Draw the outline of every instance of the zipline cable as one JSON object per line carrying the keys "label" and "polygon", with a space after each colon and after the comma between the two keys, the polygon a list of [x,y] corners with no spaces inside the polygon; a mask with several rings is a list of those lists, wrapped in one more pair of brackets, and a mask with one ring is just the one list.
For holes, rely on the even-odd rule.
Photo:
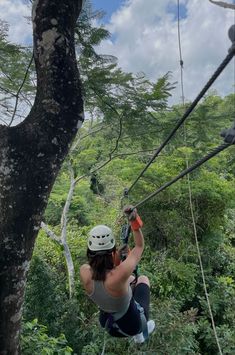
{"label": "zipline cable", "polygon": [[222,72],[225,68],[230,62],[234,56],[235,54],[235,45],[233,45],[230,50],[228,54],[220,65],[198,95],[188,108],[179,121],[176,125],[175,127],[165,140],[159,147],[156,151],[153,156],[144,168],[136,179],[128,189],[128,192],[130,192],[138,181],[143,175],[148,168],[163,149],[175,134],[180,127],[191,113],[194,109],[198,103]]}
{"label": "zipline cable", "polygon": [[[216,328],[213,314],[210,301],[208,292],[206,284],[205,274],[203,265],[199,243],[195,217],[194,210],[191,185],[190,174],[187,174],[187,179],[189,199],[190,211],[191,216],[194,235],[196,246],[202,279],[205,296],[210,317],[213,331],[218,350],[220,355],[222,355],[221,347],[220,344]],[[184,93],[183,70],[183,64],[181,44],[180,29],[180,0],[177,0],[178,16],[178,37],[179,51],[180,61],[181,81],[182,103],[185,107],[184,98]],[[186,147],[187,145],[187,131],[184,122],[184,141]],[[186,167],[189,168],[189,161],[187,151],[186,154]]]}
{"label": "zipline cable", "polygon": [[193,165],[188,168],[184,170],[178,175],[174,178],[168,182],[164,184],[158,189],[154,192],[135,205],[133,208],[135,208],[139,207],[158,194],[182,178],[196,169],[210,159],[218,154],[225,149],[233,144],[234,143],[223,143],[223,144],[219,146],[214,149],[204,157],[199,160],[193,164]]}

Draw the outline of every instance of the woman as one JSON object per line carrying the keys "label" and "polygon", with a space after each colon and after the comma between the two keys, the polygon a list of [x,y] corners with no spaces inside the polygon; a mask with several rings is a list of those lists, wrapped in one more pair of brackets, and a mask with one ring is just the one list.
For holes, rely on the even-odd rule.
{"label": "woman", "polygon": [[149,320],[150,286],[149,279],[145,276],[139,276],[137,282],[133,284],[135,278],[132,274],[140,260],[144,249],[144,238],[141,229],[143,224],[136,210],[130,206],[125,209],[125,212],[128,216],[133,233],[135,245],[122,263],[117,262],[117,256],[114,237],[112,231],[109,227],[103,225],[99,225],[93,228],[89,233],[87,254],[89,264],[82,265],[80,269],[80,275],[82,283],[88,296],[100,309],[100,323],[112,336],[119,337],[134,336],[134,341],[141,344],[155,328],[155,324],[153,320]]}

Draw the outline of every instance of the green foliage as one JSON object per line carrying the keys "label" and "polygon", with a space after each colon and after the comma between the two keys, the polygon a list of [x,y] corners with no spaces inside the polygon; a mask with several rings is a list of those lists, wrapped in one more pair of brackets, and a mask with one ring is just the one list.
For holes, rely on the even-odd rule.
{"label": "green foliage", "polygon": [[[143,228],[147,246],[141,262],[141,273],[148,275],[151,281],[152,308],[152,316],[157,323],[157,329],[143,349],[164,354],[195,354],[216,352],[216,346],[202,284],[190,213],[187,181],[181,180],[138,209],[145,223]],[[234,289],[233,280],[235,274],[234,251],[234,174],[226,169],[231,158],[231,151],[227,151],[210,161],[191,175],[192,196],[202,259],[205,271],[208,289],[217,328],[221,341],[228,354],[232,354],[233,342],[234,315],[231,311],[234,307]],[[148,161],[146,153],[141,151],[145,137],[134,140],[132,134],[119,141],[117,155],[95,173],[96,180],[104,189],[98,193],[90,189],[89,163],[98,168],[108,157],[114,132],[110,132],[108,125],[105,132],[97,121],[97,133],[89,134],[89,126],[85,125],[81,134],[81,144],[72,154],[72,164],[77,176],[86,175],[77,185],[68,217],[69,221],[67,235],[77,274],[80,265],[86,261],[86,236],[89,229],[95,224],[102,223],[110,225],[114,230],[118,240],[120,226],[118,222],[121,195],[124,187],[129,186]],[[76,286],[76,302],[61,313],[57,326],[65,335],[72,347],[79,353],[84,354],[101,352],[103,335],[98,323],[97,309],[89,303],[77,279]],[[169,147],[148,170],[132,191],[131,200],[134,204],[172,178],[185,168],[185,154],[192,162],[205,152],[205,147],[197,145],[199,141],[209,137],[199,135],[193,121],[190,128],[194,143],[187,146],[178,138],[173,146]],[[47,246],[42,244],[45,237],[42,233],[40,244],[41,255],[57,272],[62,270],[62,279],[66,277],[64,262],[58,247],[53,256],[54,244],[47,242]],[[69,185],[69,177],[65,164],[64,168],[55,186],[51,196],[51,203],[61,211],[65,202]],[[132,341],[111,339],[107,338],[106,354],[127,353],[139,353]],[[210,102],[216,105],[219,111],[225,102],[219,98],[208,97],[203,107],[198,109],[199,115],[204,115]],[[148,140],[153,146],[161,140],[163,133],[159,132],[153,137],[151,129],[146,126]],[[171,111],[161,118],[164,127],[173,122],[173,115]],[[58,213],[48,205],[50,213]],[[53,228],[59,233],[60,228],[55,224]],[[212,126],[208,136],[214,136]],[[127,146],[126,142],[132,142],[131,146]],[[201,130],[204,123],[201,119]],[[222,339],[228,340],[226,345]]]}
{"label": "green foliage", "polygon": [[149,271],[149,275],[154,274],[151,278],[151,289],[153,293],[156,297],[164,299],[170,297],[174,297],[181,302],[185,302],[194,298],[196,293],[196,287],[198,272],[196,266],[188,263],[186,264],[171,258],[166,258],[162,264],[156,262],[156,255],[155,258],[155,263],[151,262],[151,258],[146,266]]}
{"label": "green foliage", "polygon": [[[230,325],[233,329],[235,325],[235,283],[233,278],[229,276],[220,276],[213,279],[212,284],[210,288],[211,290],[209,296],[212,306],[212,311],[216,321],[216,323],[221,324],[225,324]],[[204,314],[209,318],[208,308],[204,298],[200,300],[202,308]]]}
{"label": "green foliage", "polygon": [[34,354],[43,355],[67,355],[72,354],[72,348],[68,346],[67,340],[63,334],[58,337],[52,337],[48,336],[47,327],[39,324],[37,319],[35,319],[31,322],[23,322],[23,329],[21,339],[21,347],[22,355],[30,355]]}
{"label": "green foliage", "polygon": [[58,329],[56,319],[60,318],[63,311],[63,302],[66,298],[66,294],[64,293],[63,280],[59,278],[58,274],[50,268],[49,264],[39,257],[35,256],[32,261],[28,278],[25,300],[24,312],[24,316],[26,320],[37,318],[41,324],[46,324],[50,332],[56,333]]}
{"label": "green foliage", "polygon": [[[43,219],[59,237],[61,230],[61,215],[67,199],[72,179],[78,179],[67,216],[66,236],[75,266],[75,296],[69,300],[67,271],[62,247],[51,240],[43,231],[39,233],[28,277],[24,310],[24,321],[22,344],[23,354],[67,354],[74,353],[83,355],[98,354],[102,351],[104,333],[98,324],[98,312],[95,306],[88,301],[79,281],[79,266],[85,262],[87,232],[96,224],[104,223],[112,227],[119,241],[121,199],[124,188],[131,185],[162,142],[169,134],[185,110],[181,105],[167,106],[167,101],[174,87],[169,72],[152,82],[142,73],[136,75],[124,72],[118,67],[117,58],[97,53],[96,46],[109,37],[109,32],[102,26],[93,27],[94,22],[98,24],[101,12],[92,12],[91,3],[87,1],[78,22],[75,35],[80,73],[83,81],[87,118],[56,181]],[[151,282],[151,316],[156,322],[157,328],[148,342],[141,347],[136,346],[132,340],[107,338],[106,355],[127,354],[217,354],[217,348],[202,284],[189,201],[188,181],[184,178],[139,208],[139,212],[144,221],[144,231],[146,247],[141,263],[141,273],[148,275]],[[215,319],[217,331],[223,354],[235,354],[235,283],[235,211],[235,168],[234,147],[230,147],[190,175],[193,207],[201,254],[212,311]],[[121,202],[136,204],[186,168],[186,159],[190,165],[221,142],[220,131],[232,126],[235,112],[234,93],[222,98],[215,93],[206,96],[193,112],[187,121],[132,190],[129,198]],[[0,107],[9,122],[14,108],[13,102],[22,83],[32,52],[9,43],[7,39],[7,25],[0,21],[0,95]],[[34,71],[33,66],[26,75],[24,85],[17,99],[27,106],[34,93],[32,82]]]}
{"label": "green foliage", "polygon": [[[208,355],[214,353],[218,353],[218,347],[216,342],[214,333],[212,329],[209,321],[205,319],[201,319],[198,323],[199,329],[199,338],[201,350],[201,353]],[[234,328],[232,328],[227,325],[222,325],[215,328],[217,332],[220,345],[224,355],[225,354],[231,355],[234,354],[235,348],[235,335]]]}
{"label": "green foliage", "polygon": [[[210,354],[217,351],[202,283],[189,206],[188,185],[187,180],[183,179],[145,204],[139,211],[144,221],[144,233],[146,241],[146,248],[141,263],[140,272],[149,276],[151,283],[152,307],[152,317],[157,323],[157,328],[147,344],[143,345],[143,351],[164,354]],[[123,137],[119,139],[116,152],[110,157],[110,153],[115,142],[115,122],[112,128],[98,119],[93,124],[97,132],[93,133],[88,123],[84,125],[77,148],[71,152],[70,158],[76,177],[82,177],[77,184],[68,216],[67,238],[75,265],[76,276],[80,265],[86,261],[86,242],[88,230],[96,224],[104,223],[112,227],[119,241],[120,198],[124,188],[130,185],[148,161],[149,153],[142,150],[147,140],[153,148],[159,143],[174,122],[173,110],[160,118],[157,114],[153,117],[162,124],[165,130],[154,134],[146,123],[145,135],[136,137],[125,128],[131,126],[125,121]],[[234,252],[234,172],[228,167],[233,158],[232,151],[227,150],[203,166],[191,175],[192,198],[203,265],[205,272],[207,285],[217,329],[222,345],[228,354],[232,354],[234,345],[233,338],[234,318],[234,279],[235,273]],[[206,139],[215,135],[212,126],[205,136],[199,135],[204,126],[204,120],[200,120],[201,128],[196,130],[196,113],[190,126],[189,147],[179,136],[147,171],[131,192],[130,202],[136,203],[175,176],[186,167],[185,158],[186,154],[190,164],[206,151]],[[98,315],[96,307],[87,300],[77,276],[76,283],[76,299],[72,302],[65,302],[54,324],[55,329],[64,333],[72,348],[79,354],[94,354],[102,352],[103,334],[98,323]],[[58,235],[60,232],[59,217],[67,197],[70,178],[66,162],[53,190],[46,216],[50,215],[51,227]],[[50,241],[45,242],[45,234],[41,233],[37,243],[36,253],[49,264],[56,273],[61,275],[61,282],[67,288],[65,264],[59,247]],[[131,340],[111,339],[107,337],[106,354],[129,353],[142,353]],[[212,114],[213,110],[210,105],[215,104],[217,111],[221,111],[226,99],[208,97],[198,110],[198,115]],[[92,189],[90,177],[94,174],[101,191]]]}
{"label": "green foliage", "polygon": [[[143,73],[136,75],[123,72],[118,66],[116,57],[97,54],[95,47],[110,36],[105,27],[92,25],[93,20],[99,20],[101,12],[93,12],[88,0],[77,24],[76,37],[79,67],[84,86],[84,94],[88,119],[81,130],[54,186],[45,214],[45,221],[58,236],[61,232],[60,219],[67,198],[72,178],[78,179],[67,217],[67,240],[75,266],[75,297],[69,301],[67,273],[62,248],[41,232],[37,241],[28,281],[24,314],[26,321],[36,318],[48,328],[49,335],[41,328],[40,332],[47,336],[57,337],[63,333],[76,354],[99,354],[102,350],[104,335],[98,324],[98,313],[96,307],[88,301],[79,281],[79,266],[85,262],[87,233],[93,225],[103,223],[112,227],[118,240],[120,225],[120,198],[125,187],[130,187],[156,149],[169,134],[185,110],[180,104],[167,108],[167,101],[174,87],[169,72],[154,82],[147,79]],[[140,354],[144,353],[173,354],[215,354],[217,350],[201,279],[190,208],[187,179],[183,179],[140,207],[139,212],[143,219],[146,248],[141,263],[141,272],[149,276],[151,283],[152,318],[157,322],[157,329],[146,344],[140,349],[131,340],[107,338],[106,354]],[[235,206],[234,147],[231,147],[190,175],[193,207],[208,291],[220,341],[224,353],[233,355],[234,349],[234,298],[235,256],[234,212]],[[221,142],[220,133],[224,128],[231,127],[234,116],[234,93],[223,98],[215,94],[208,94],[196,108],[187,122],[131,191],[130,199],[122,202],[136,204],[186,168],[186,158],[190,165]],[[20,69],[18,74],[3,63],[2,72],[11,71],[11,85],[2,76],[0,86],[15,92],[20,82],[29,53],[10,45],[6,40],[6,32],[1,25],[0,48]],[[23,90],[30,92],[30,75]]]}
{"label": "green foliage", "polygon": [[156,331],[150,339],[151,349],[156,351],[157,354],[198,354],[199,349],[197,340],[195,338],[197,331],[197,325],[196,321],[197,317],[197,310],[192,308],[182,313],[179,309],[179,303],[170,298],[167,300],[153,304],[153,317],[155,320],[157,327]]}

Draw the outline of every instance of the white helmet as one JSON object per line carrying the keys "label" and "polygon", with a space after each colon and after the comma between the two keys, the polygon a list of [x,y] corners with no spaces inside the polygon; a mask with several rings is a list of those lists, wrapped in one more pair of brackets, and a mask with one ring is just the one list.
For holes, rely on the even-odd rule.
{"label": "white helmet", "polygon": [[93,228],[89,233],[88,242],[88,249],[92,251],[101,251],[108,250],[112,249],[115,245],[115,238],[114,238],[112,230],[108,227],[104,225],[98,225]]}

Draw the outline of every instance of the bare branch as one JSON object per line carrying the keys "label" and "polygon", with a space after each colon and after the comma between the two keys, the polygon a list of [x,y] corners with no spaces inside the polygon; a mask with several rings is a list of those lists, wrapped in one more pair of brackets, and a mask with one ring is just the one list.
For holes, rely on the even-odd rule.
{"label": "bare branch", "polygon": [[[9,94],[13,97],[17,97],[17,95],[13,92],[8,89],[1,86],[0,85],[0,90],[4,91],[4,92]],[[26,101],[31,108],[32,106],[32,102],[22,93],[20,93],[20,95],[22,98],[22,99]],[[4,73],[3,73],[12,83],[14,81],[8,76]]]}
{"label": "bare branch", "polygon": [[63,244],[60,238],[51,230],[49,228],[44,222],[41,222],[41,227],[46,233],[46,235],[56,242],[61,245],[63,245]]}
{"label": "bare branch", "polygon": [[101,127],[95,130],[91,131],[88,133],[82,136],[79,136],[75,142],[74,143],[70,150],[70,154],[71,153],[76,149],[79,144],[81,140],[89,136],[102,130],[103,130],[104,126],[101,126]]}
{"label": "bare branch", "polygon": [[116,140],[115,146],[109,154],[109,158],[99,166],[95,168],[88,173],[81,176],[75,179],[75,185],[81,180],[85,177],[86,177],[96,172],[108,164],[114,157],[113,158],[113,153],[118,149],[118,145],[122,134],[122,130],[123,126],[122,125],[122,121],[123,117],[119,114],[118,114],[120,118],[120,125],[119,132],[118,136]]}
{"label": "bare branch", "polygon": [[110,103],[105,100],[104,99],[102,95],[98,93],[95,87],[93,86],[91,87],[95,95],[98,96],[101,101],[113,111],[116,115],[120,117],[120,113],[118,112],[116,108],[113,107]]}
{"label": "bare branch", "polygon": [[4,88],[5,87],[0,86],[0,90],[4,91],[6,93],[11,95],[15,97],[17,95],[15,94],[8,89]]}
{"label": "bare branch", "polygon": [[4,125],[7,125],[7,123],[4,119],[0,118],[0,121],[3,122]]}
{"label": "bare branch", "polygon": [[112,151],[111,151],[109,155],[110,157],[111,159],[113,154],[118,148],[119,142],[121,138],[122,134],[123,126],[122,122],[123,120],[123,115],[120,116],[119,114],[120,119],[119,124],[119,132],[118,137],[117,137],[115,146]]}
{"label": "bare branch", "polygon": [[156,148],[152,148],[154,149],[145,150],[137,151],[129,153],[123,153],[115,154],[117,155],[113,156],[113,160],[115,158],[126,156],[128,156],[135,155],[143,153],[150,153],[156,151]]}
{"label": "bare branch", "polygon": [[14,109],[13,114],[11,120],[9,124],[10,127],[14,119],[16,112],[18,104],[19,96],[24,84],[25,84],[26,79],[31,65],[33,60],[33,54],[28,65],[22,82],[16,94],[16,100]]}
{"label": "bare branch", "polygon": [[69,164],[70,178],[70,187],[65,204],[63,210],[61,217],[61,238],[63,242],[66,242],[67,227],[68,213],[71,203],[74,192],[75,187],[76,185],[76,181],[74,177],[74,170],[71,164]]}

